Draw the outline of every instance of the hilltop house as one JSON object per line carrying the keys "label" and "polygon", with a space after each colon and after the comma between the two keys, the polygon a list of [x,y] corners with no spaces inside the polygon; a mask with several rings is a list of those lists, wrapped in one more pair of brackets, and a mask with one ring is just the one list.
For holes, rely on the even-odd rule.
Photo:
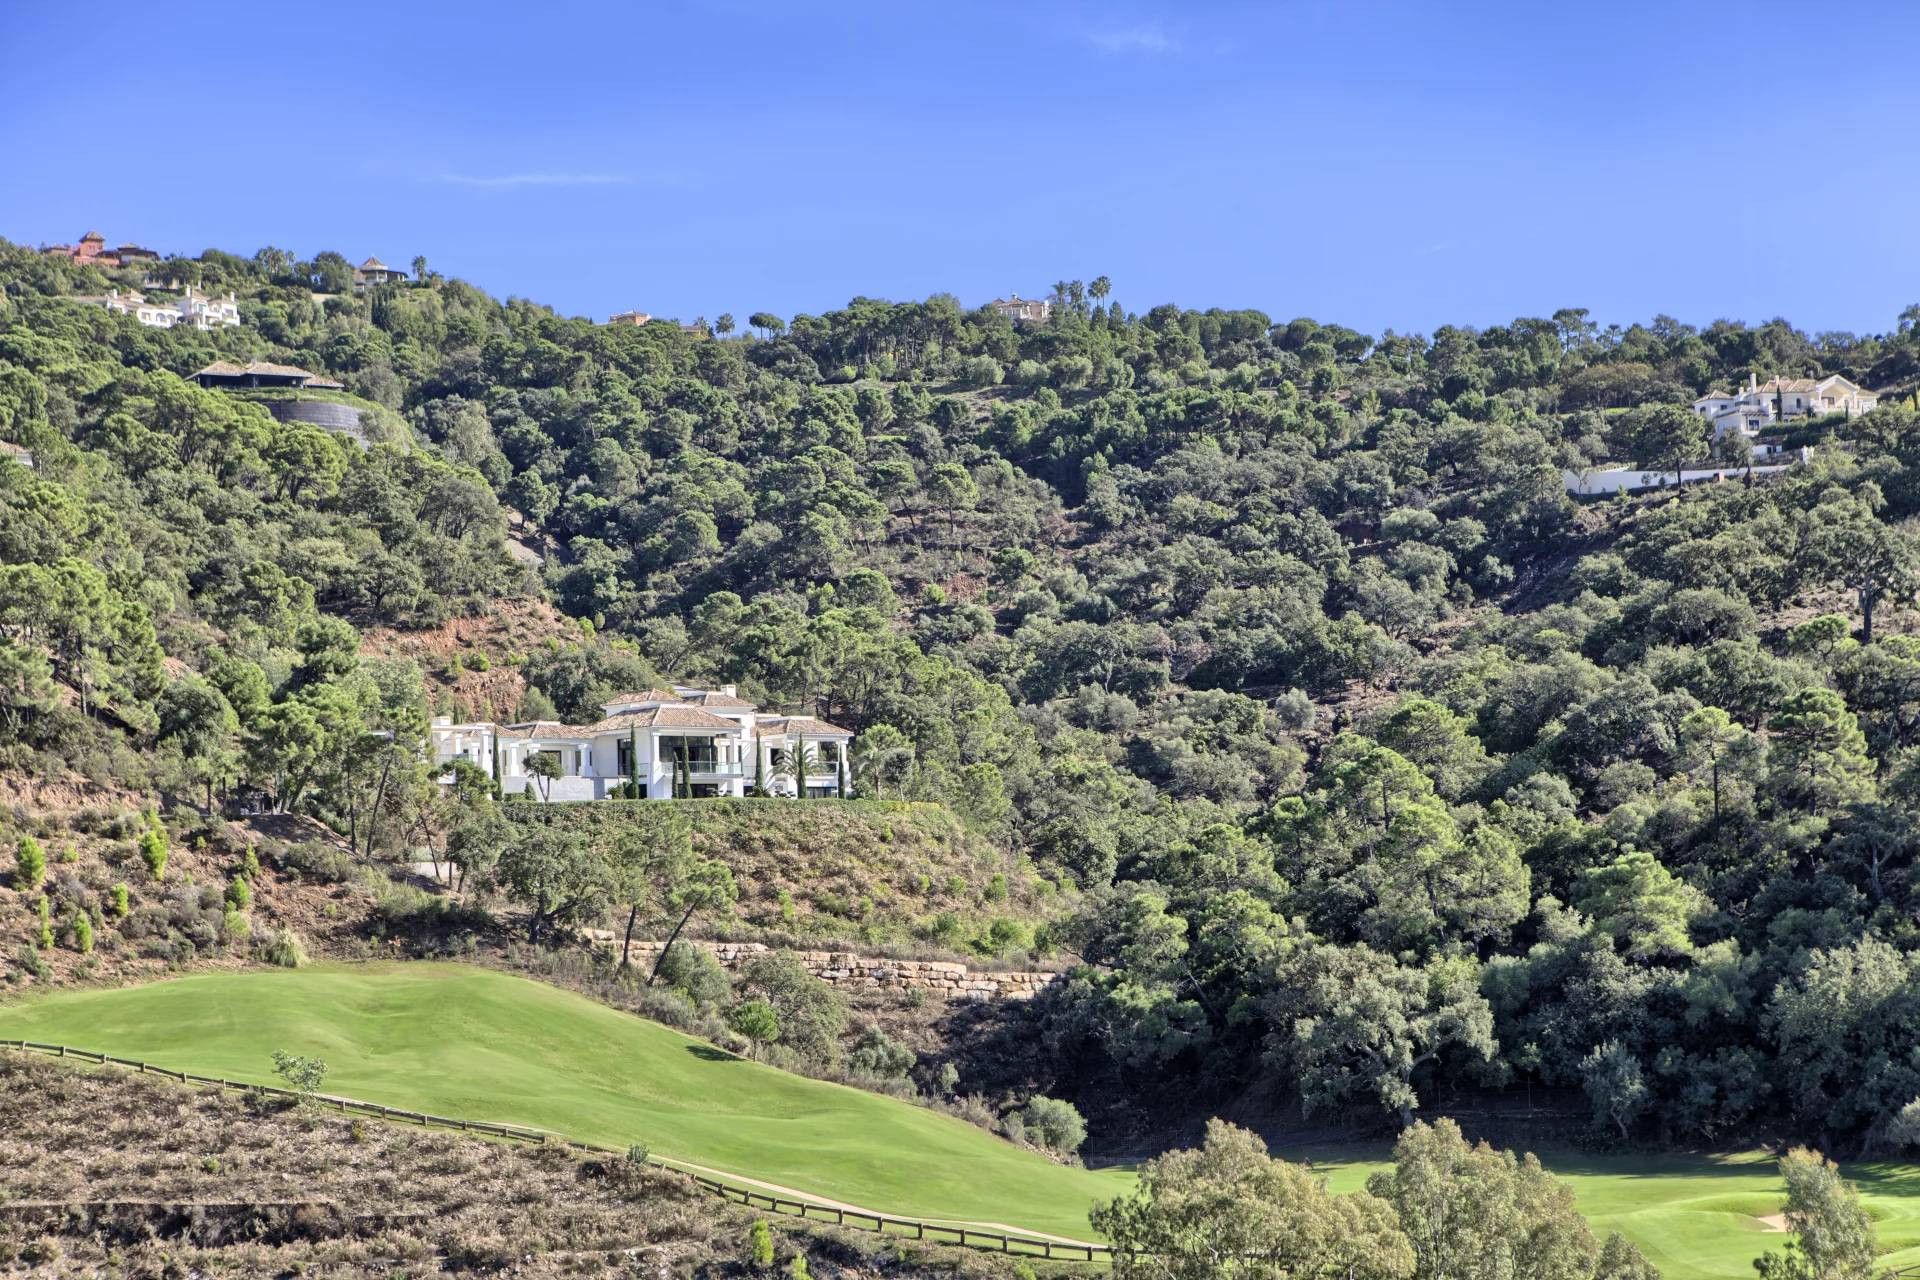
{"label": "hilltop house", "polygon": [[169,329],[183,323],[205,331],[224,326],[238,326],[241,322],[235,295],[230,292],[225,299],[211,298],[188,286],[184,297],[174,301],[150,300],[137,291],[110,290],[106,295],[77,295],[70,300],[86,305],[99,306],[112,313],[130,315],[144,326]]}
{"label": "hilltop house", "polygon": [[298,367],[257,361],[242,365],[224,361],[216,361],[190,375],[203,388],[252,388],[273,387],[338,390],[342,388],[341,383]]}
{"label": "hilltop house", "polygon": [[117,267],[141,260],[157,260],[158,253],[140,246],[128,244],[109,250],[102,235],[96,231],[88,231],[77,244],[44,246],[41,252],[47,255],[64,257],[79,265],[95,265],[105,267]]}
{"label": "hilltop house", "polygon": [[1736,394],[1713,392],[1693,402],[1692,409],[1711,420],[1715,439],[1734,431],[1751,438],[1773,422],[1799,417],[1844,413],[1849,419],[1871,411],[1877,404],[1877,395],[1838,374],[1819,379],[1775,377],[1760,385],[1751,373],[1747,390]]}
{"label": "hilltop house", "polygon": [[[603,719],[583,726],[547,721],[502,726],[489,722],[456,723],[445,717],[435,720],[429,737],[436,765],[463,759],[494,775],[504,796],[525,793],[537,800],[574,802],[603,799],[619,794],[662,799],[675,797],[677,775],[685,779],[693,797],[744,796],[751,787],[770,795],[825,797],[849,792],[851,733],[816,717],[763,713],[727,684],[711,690],[684,686],[619,694],[602,705]],[[530,763],[538,756],[550,757],[558,776],[540,777]]]}
{"label": "hilltop house", "polygon": [[399,282],[407,279],[407,272],[389,267],[378,259],[371,256],[353,270],[353,283],[355,291],[363,291],[367,288],[393,282]]}
{"label": "hilltop house", "polygon": [[1016,293],[1007,298],[994,300],[987,304],[989,308],[1017,323],[1044,323],[1050,318],[1051,303],[1045,300],[1023,299]]}
{"label": "hilltop house", "polygon": [[631,310],[611,315],[606,323],[612,326],[643,326],[650,322],[651,318],[649,313],[636,310]]}

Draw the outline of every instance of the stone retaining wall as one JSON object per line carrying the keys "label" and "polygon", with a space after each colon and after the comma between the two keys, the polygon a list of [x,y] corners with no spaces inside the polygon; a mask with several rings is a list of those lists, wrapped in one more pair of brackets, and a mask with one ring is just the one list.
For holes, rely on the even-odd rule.
{"label": "stone retaining wall", "polygon": [[[1044,971],[972,971],[966,963],[869,957],[841,951],[798,950],[791,952],[814,975],[837,986],[928,991],[940,999],[957,1000],[1029,999],[1063,975]],[[758,942],[698,941],[691,943],[710,951],[724,968],[735,969],[758,955],[776,950]],[[649,965],[663,947],[659,941],[634,940],[632,947],[636,962],[643,958]],[[592,931],[596,943],[619,947],[619,936],[608,931]]]}

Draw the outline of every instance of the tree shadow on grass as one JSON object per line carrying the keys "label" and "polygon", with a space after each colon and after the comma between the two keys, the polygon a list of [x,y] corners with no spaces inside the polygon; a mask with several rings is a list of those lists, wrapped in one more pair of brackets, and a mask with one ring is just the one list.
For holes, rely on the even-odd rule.
{"label": "tree shadow on grass", "polygon": [[716,1062],[743,1062],[743,1058],[713,1046],[702,1044],[693,1044],[686,1047],[687,1052],[705,1061]]}

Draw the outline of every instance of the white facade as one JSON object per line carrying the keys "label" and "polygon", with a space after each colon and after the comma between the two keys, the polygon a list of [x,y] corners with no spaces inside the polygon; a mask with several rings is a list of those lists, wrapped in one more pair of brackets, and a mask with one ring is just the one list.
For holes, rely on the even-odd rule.
{"label": "white facade", "polygon": [[1000,314],[1018,323],[1044,323],[1049,319],[1052,305],[1048,300],[1023,299],[1016,293],[1005,299],[996,299],[986,305]]}
{"label": "white facade", "polygon": [[212,298],[199,293],[190,284],[177,306],[180,322],[204,330],[227,326],[238,326],[241,322],[235,295],[230,292],[224,300]]}
{"label": "white facade", "polygon": [[1747,390],[1739,393],[1711,393],[1693,402],[1692,409],[1713,421],[1715,439],[1736,430],[1750,438],[1777,420],[1842,413],[1851,418],[1870,411],[1877,406],[1877,395],[1836,374],[1818,380],[1774,378],[1761,385],[1751,373]]}
{"label": "white facade", "polygon": [[1592,496],[1670,487],[1677,485],[1740,479],[1749,475],[1760,476],[1784,472],[1797,463],[1725,467],[1712,469],[1655,470],[1620,468],[1584,471],[1564,470],[1563,477],[1568,493],[1578,496]]}
{"label": "white facade", "polygon": [[[465,759],[495,776],[504,795],[526,793],[533,799],[552,802],[601,800],[637,788],[637,798],[673,798],[682,767],[693,797],[744,796],[755,788],[768,795],[844,795],[850,791],[850,732],[813,717],[770,715],[736,696],[733,685],[711,690],[688,687],[623,694],[603,704],[604,718],[595,724],[573,726],[552,722],[506,725],[436,720],[430,733],[436,764]],[[555,761],[558,777],[535,774],[531,762],[542,755]]]}
{"label": "white facade", "polygon": [[84,304],[99,306],[112,313],[132,316],[144,326],[169,329],[184,323],[205,331],[224,326],[238,326],[241,322],[235,295],[230,292],[224,300],[209,297],[188,286],[184,297],[177,301],[156,301],[147,299],[139,292],[114,290],[105,295],[85,296],[73,299]]}

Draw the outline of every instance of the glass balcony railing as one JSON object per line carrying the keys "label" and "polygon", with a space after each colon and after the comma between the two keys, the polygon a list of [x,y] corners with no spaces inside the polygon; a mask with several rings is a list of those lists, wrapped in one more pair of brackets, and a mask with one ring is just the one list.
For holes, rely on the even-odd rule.
{"label": "glass balcony railing", "polygon": [[743,776],[745,769],[744,763],[723,761],[713,757],[693,756],[687,759],[689,771],[696,775],[731,777]]}

